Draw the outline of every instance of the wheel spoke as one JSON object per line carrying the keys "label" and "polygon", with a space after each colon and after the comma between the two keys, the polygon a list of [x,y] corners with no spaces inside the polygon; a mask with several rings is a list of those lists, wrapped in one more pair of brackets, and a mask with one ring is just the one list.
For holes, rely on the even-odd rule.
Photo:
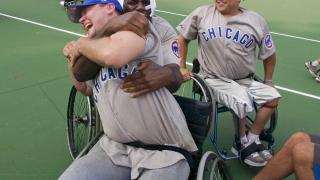
{"label": "wheel spoke", "polygon": [[91,109],[92,104],[89,98],[77,92],[75,88],[74,87],[71,91],[69,99],[68,108],[68,121],[67,125],[68,131],[68,136],[69,148],[74,159],[78,154],[86,145],[90,140],[92,132],[91,130],[92,128],[92,123],[91,125],[92,119],[92,107]]}

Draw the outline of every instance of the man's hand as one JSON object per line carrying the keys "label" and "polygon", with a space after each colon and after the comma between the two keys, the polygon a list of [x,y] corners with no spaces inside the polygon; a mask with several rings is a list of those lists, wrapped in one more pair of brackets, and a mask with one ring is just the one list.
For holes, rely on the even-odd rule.
{"label": "man's hand", "polygon": [[178,87],[174,89],[177,90],[181,83],[181,78],[177,67],[178,76],[180,77],[176,77],[175,73],[173,72],[173,68],[169,67],[164,67],[154,63],[155,62],[149,61],[144,61],[146,62],[142,62],[138,68],[138,71],[134,74],[128,76],[124,81],[121,87],[125,92],[130,93],[131,93],[131,97],[137,97],[150,92],[154,91],[158,89],[166,86],[167,88],[173,84],[177,84]]}
{"label": "man's hand", "polygon": [[[68,62],[68,70],[73,73],[74,78],[79,82],[83,82],[94,78],[99,71],[100,70],[100,66],[81,55],[78,49],[77,45],[77,41],[70,41],[64,46],[63,51],[64,56],[67,58]],[[80,37],[79,40],[81,39]]]}
{"label": "man's hand", "polygon": [[188,69],[182,68],[180,68],[180,71],[183,77],[183,82],[184,82],[190,79],[192,75],[192,71],[191,73]]}
{"label": "man's hand", "polygon": [[98,38],[104,36],[109,36],[117,32],[122,31],[131,31],[142,37],[143,37],[148,33],[149,29],[148,19],[145,16],[145,15],[137,11],[132,11],[134,12],[129,12],[119,16],[113,18],[102,28],[102,32],[99,32],[95,38]]}
{"label": "man's hand", "polygon": [[77,59],[79,58],[80,54],[76,45],[76,41],[71,41],[69,42],[64,46],[63,51],[64,56],[66,57],[68,61],[68,65],[69,67],[73,67],[76,62]]}

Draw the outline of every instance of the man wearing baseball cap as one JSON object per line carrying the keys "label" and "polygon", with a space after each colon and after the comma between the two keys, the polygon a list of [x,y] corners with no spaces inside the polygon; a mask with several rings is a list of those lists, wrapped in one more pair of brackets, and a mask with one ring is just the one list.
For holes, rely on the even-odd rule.
{"label": "man wearing baseball cap", "polygon": [[[164,58],[164,66],[160,66],[151,61],[147,61],[140,64],[139,68],[139,72],[128,76],[124,81],[122,87],[126,92],[131,93],[132,97],[137,97],[146,93],[151,92],[165,86],[170,92],[174,92],[178,90],[182,82],[182,76],[179,70],[179,56],[177,46],[177,33],[167,20],[155,15],[156,1],[154,0],[147,1],[143,0],[125,0],[123,9],[125,13],[110,20],[104,27],[104,32],[116,32],[122,30],[130,30],[141,36],[146,33],[147,29],[146,30],[144,21],[139,13],[134,13],[137,11],[145,15],[152,23],[155,27],[159,36],[160,36],[162,49]],[[68,16],[71,21],[76,23],[80,20],[79,10],[74,7],[75,2],[68,0],[64,3],[67,8]],[[81,72],[77,71],[77,73],[81,75]],[[87,79],[83,73],[84,79]]]}
{"label": "man wearing baseball cap", "polygon": [[79,56],[84,56],[102,67],[97,76],[89,82],[79,82],[71,75],[73,83],[77,89],[85,94],[93,96],[101,118],[104,134],[97,144],[83,157],[74,161],[59,179],[63,180],[68,179],[153,179],[164,179],[171,180],[188,179],[190,169],[184,156],[178,152],[165,150],[161,151],[148,150],[127,145],[128,143],[137,141],[146,144],[171,145],[193,153],[197,148],[188,129],[183,113],[171,93],[165,88],[161,88],[153,92],[134,98],[120,88],[122,81],[129,75],[135,73],[139,63],[147,59],[163,66],[163,57],[160,45],[160,39],[151,23],[149,33],[142,37],[130,31],[120,31],[105,37],[92,39],[106,24],[123,12],[123,2],[111,0],[100,1],[94,4],[90,1],[76,2],[69,5],[74,15],[80,12],[79,21],[88,35],[66,44],[63,51],[65,56],[68,60],[68,66],[70,73]]}

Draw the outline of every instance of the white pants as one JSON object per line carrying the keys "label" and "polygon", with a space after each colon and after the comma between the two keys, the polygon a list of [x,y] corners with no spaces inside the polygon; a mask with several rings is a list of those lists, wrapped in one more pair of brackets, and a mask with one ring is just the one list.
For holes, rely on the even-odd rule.
{"label": "white pants", "polygon": [[254,109],[253,101],[259,106],[263,106],[262,105],[275,99],[281,97],[281,96],[275,88],[253,80],[254,79],[248,78],[234,81],[234,80],[227,79],[223,78],[219,79],[211,79],[207,78],[206,81],[211,88],[212,89],[215,100],[233,110],[234,113],[240,118],[244,118],[248,112],[252,112]]}
{"label": "white pants", "polygon": [[[103,149],[101,148],[100,143],[97,143],[90,151],[89,153],[81,158],[74,161],[65,171],[59,178],[59,180],[130,180],[131,169],[129,167],[119,166],[115,165],[107,155]],[[189,166],[186,160],[182,160],[168,167],[157,169],[149,170],[147,169],[143,171],[138,179],[141,180],[187,180],[190,172]]]}

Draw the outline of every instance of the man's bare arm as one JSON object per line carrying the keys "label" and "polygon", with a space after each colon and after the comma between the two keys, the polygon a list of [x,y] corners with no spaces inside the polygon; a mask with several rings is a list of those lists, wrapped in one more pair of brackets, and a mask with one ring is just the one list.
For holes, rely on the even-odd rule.
{"label": "man's bare arm", "polygon": [[[131,31],[135,33],[140,36],[145,36],[147,33],[149,29],[148,19],[142,14],[136,11],[133,11],[114,18],[107,24],[103,27],[101,31],[99,32],[93,37],[92,38],[96,39],[112,35],[116,32],[125,30],[127,31]],[[101,67],[101,66],[92,61],[90,61],[87,57],[83,56],[79,56],[76,61],[77,61],[73,67],[72,71],[76,79],[81,82],[93,79],[99,71]]]}
{"label": "man's bare arm", "polygon": [[80,54],[86,57],[97,64],[101,66],[108,67],[119,68],[127,64],[140,54],[141,54],[145,46],[145,39],[132,32],[128,31],[121,31],[114,34],[109,37],[105,37],[97,39],[93,39],[84,37],[78,39],[76,45]]}
{"label": "man's bare arm", "polygon": [[189,79],[191,79],[190,78],[192,74],[186,67],[186,62],[188,50],[188,45],[190,41],[186,39],[180,34],[178,38],[179,47],[180,61],[180,70],[183,77],[184,82],[185,81]]}
{"label": "man's bare arm", "polygon": [[263,61],[264,67],[264,76],[265,84],[269,84],[271,85],[273,84],[272,79],[276,63],[276,57],[275,53],[273,54]]}
{"label": "man's bare arm", "polygon": [[179,66],[176,64],[170,64],[163,66],[161,66],[151,61],[142,62],[138,68],[138,72],[134,74],[128,76],[124,81],[121,87],[125,92],[131,93],[131,97],[137,97],[142,95],[156,90],[165,86],[170,92],[174,92],[178,90],[182,82],[182,76],[179,70]]}

